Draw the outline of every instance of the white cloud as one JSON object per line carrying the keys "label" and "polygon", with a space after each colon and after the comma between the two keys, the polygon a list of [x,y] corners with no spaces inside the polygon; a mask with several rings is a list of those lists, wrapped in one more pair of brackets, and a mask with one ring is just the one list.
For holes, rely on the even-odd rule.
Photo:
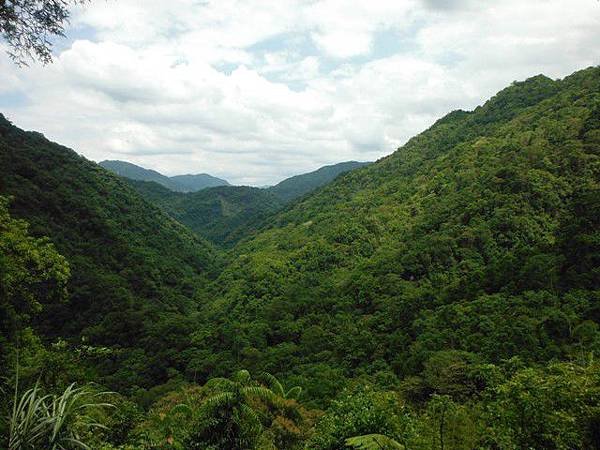
{"label": "white cloud", "polygon": [[474,1],[409,0],[398,2],[367,0],[226,0],[201,2],[196,0],[99,0],[76,12],[70,34],[76,38],[66,44],[51,66],[19,69],[0,55],[0,110],[21,127],[35,129],[93,159],[123,159],[170,174],[205,171],[237,183],[266,184],[326,164],[350,159],[367,160],[385,155],[452,109],[474,107],[515,79],[522,79],[542,72],[555,78],[600,62],[600,6],[595,0],[536,0],[528,2],[510,0],[490,6]]}

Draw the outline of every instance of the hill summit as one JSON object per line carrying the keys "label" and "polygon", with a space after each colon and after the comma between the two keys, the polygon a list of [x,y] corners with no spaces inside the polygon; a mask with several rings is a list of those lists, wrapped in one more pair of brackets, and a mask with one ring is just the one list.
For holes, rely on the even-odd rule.
{"label": "hill summit", "polygon": [[173,191],[180,192],[196,192],[209,187],[224,186],[230,185],[227,181],[207,174],[180,175],[169,177],[150,169],[146,169],[137,165],[128,162],[116,160],[106,160],[99,163],[104,168],[120,176],[134,180],[155,182]]}

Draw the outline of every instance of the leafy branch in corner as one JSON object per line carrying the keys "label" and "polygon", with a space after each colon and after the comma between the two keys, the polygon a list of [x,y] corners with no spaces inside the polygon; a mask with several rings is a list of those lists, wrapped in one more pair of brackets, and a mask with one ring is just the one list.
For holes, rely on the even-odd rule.
{"label": "leafy branch in corner", "polygon": [[85,3],[89,0],[0,0],[0,32],[8,45],[7,53],[18,66],[27,66],[29,60],[40,60],[44,65],[52,61],[52,37],[64,37],[65,27],[70,18],[69,6]]}

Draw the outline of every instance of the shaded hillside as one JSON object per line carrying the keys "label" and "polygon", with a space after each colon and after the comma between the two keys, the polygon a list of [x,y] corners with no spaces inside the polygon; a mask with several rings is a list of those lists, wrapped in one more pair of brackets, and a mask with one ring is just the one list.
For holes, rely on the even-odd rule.
{"label": "shaded hillside", "polygon": [[155,182],[173,191],[180,192],[195,192],[210,187],[229,185],[227,181],[212,176],[207,174],[183,175],[168,177],[156,171],[144,168],[128,162],[115,160],[111,161],[108,160],[98,163],[103,167],[120,176],[134,180]]}
{"label": "shaded hillside", "polygon": [[199,235],[219,245],[231,246],[240,240],[252,234],[261,223],[270,215],[281,209],[283,204],[276,196],[263,189],[244,186],[226,186],[205,189],[199,192],[183,194],[171,191],[155,183],[132,180],[128,182],[145,198]]}
{"label": "shaded hillside", "polygon": [[[599,240],[600,68],[591,68],[556,82],[541,75],[512,85],[472,112],[454,111],[385,159],[340,178],[271,219],[269,228],[236,249],[238,255],[214,285],[216,300],[205,309],[201,334],[205,337],[204,374],[227,373],[232,366],[278,373],[289,383],[306,387],[306,396],[321,401],[336,394],[348,379],[364,375],[388,386],[412,376],[410,395],[420,398],[454,389],[470,396],[476,388],[467,378],[477,363],[499,363],[514,356],[526,364],[573,358],[585,351],[600,351]],[[433,374],[447,366],[460,367],[445,389],[440,388]]]}
{"label": "shaded hillside", "polygon": [[303,196],[332,181],[341,174],[371,164],[367,162],[350,161],[322,167],[315,171],[291,177],[267,189],[286,203]]}
{"label": "shaded hillside", "polygon": [[216,254],[209,244],[195,236],[183,226],[143,200],[126,182],[66,148],[47,140],[39,133],[22,131],[0,116],[0,195],[12,197],[9,210],[15,217],[29,222],[32,236],[48,236],[68,262],[72,273],[68,286],[68,303],[47,305],[38,321],[37,328],[46,338],[69,337],[75,342],[82,338],[94,345],[115,346],[121,349],[102,370],[107,375],[133,364],[138,364],[138,370],[131,374],[131,386],[155,383],[166,376],[166,369],[178,365],[150,335],[156,335],[156,328],[175,317],[183,317],[196,308],[198,290],[204,287],[216,267]]}

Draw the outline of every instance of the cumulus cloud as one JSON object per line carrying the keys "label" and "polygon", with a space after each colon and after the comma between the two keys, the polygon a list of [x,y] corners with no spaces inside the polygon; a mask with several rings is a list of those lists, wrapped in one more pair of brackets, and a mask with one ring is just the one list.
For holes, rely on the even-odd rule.
{"label": "cumulus cloud", "polygon": [[373,160],[390,152],[450,110],[472,108],[512,81],[541,73],[557,78],[600,61],[600,6],[595,0],[533,0],[529,2],[510,0],[490,6],[474,1],[410,0],[395,2],[384,0],[227,0],[213,1],[181,0],[106,0],[76,10],[68,41],[62,44],[54,65],[16,69],[2,52],[0,59],[0,110],[21,127],[38,130],[94,160],[123,159],[169,174],[207,172],[240,184],[269,184],[294,174],[343,160]]}

